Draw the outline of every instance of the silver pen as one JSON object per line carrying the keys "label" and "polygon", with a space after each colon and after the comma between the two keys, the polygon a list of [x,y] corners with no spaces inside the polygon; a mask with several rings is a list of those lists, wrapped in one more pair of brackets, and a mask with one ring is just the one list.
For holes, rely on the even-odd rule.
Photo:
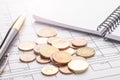
{"label": "silver pen", "polygon": [[21,15],[23,16],[19,16],[15,21],[11,27],[9,29],[7,33],[0,46],[0,75],[2,73],[6,65],[7,65],[9,55],[8,57],[8,54],[6,52],[10,45],[14,39],[15,37],[18,33],[23,25],[23,24],[25,21],[25,16]]}

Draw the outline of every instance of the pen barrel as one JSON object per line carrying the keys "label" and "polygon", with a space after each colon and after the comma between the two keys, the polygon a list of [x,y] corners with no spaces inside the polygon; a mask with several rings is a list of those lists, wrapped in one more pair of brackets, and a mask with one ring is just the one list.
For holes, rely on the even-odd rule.
{"label": "pen barrel", "polygon": [[0,50],[0,58],[1,60],[4,55],[4,52],[5,54],[7,50],[10,45],[17,34],[18,32],[18,30],[14,28],[12,28],[9,34],[8,35],[8,36],[5,41]]}

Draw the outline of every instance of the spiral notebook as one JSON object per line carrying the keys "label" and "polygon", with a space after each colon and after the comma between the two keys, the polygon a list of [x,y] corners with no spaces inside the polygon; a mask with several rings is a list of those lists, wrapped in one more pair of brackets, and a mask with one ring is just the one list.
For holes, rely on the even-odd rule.
{"label": "spiral notebook", "polygon": [[35,15],[33,15],[33,17],[36,21],[37,22],[53,25],[66,28],[72,29],[87,33],[98,35],[106,38],[107,39],[115,40],[120,42],[120,29],[119,25],[120,21],[120,5],[119,7],[120,1],[118,0],[59,0],[61,1],[53,0],[45,0],[40,3],[39,3],[36,11],[37,11]]}

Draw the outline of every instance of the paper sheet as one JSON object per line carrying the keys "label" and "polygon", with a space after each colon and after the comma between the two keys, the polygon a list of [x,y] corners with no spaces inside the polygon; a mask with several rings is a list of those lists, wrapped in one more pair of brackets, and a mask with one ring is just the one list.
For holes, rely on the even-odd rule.
{"label": "paper sheet", "polygon": [[41,74],[41,68],[46,65],[49,65],[47,64],[39,64],[35,61],[30,63],[24,63],[20,62],[19,57],[19,56],[22,52],[18,50],[17,46],[20,42],[28,40],[35,41],[37,38],[36,31],[38,28],[47,27],[46,25],[40,24],[36,24],[32,18],[32,14],[31,14],[22,0],[8,0],[10,1],[4,0],[6,1],[2,0],[4,1],[0,1],[0,42],[3,39],[6,32],[10,26],[11,24],[20,13],[26,12],[27,14],[27,19],[23,28],[20,32],[20,33],[15,39],[11,45],[8,51],[9,55],[9,61],[7,66],[4,71],[2,75],[0,75],[0,80],[119,80],[120,76],[120,44],[103,40],[104,39],[96,36],[95,36],[78,32],[66,29],[55,27],[58,31],[58,37],[62,37],[64,38],[71,39],[75,37],[80,37],[88,40],[88,44],[87,46],[94,48],[96,51],[95,57],[89,58],[87,60],[89,64],[89,68],[86,73],[80,74],[74,74],[66,75],[60,73],[60,71],[57,75],[48,77]]}

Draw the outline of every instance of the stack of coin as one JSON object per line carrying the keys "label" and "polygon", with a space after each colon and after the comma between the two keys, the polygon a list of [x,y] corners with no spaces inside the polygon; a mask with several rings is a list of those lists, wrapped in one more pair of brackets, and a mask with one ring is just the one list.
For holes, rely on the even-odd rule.
{"label": "stack of coin", "polygon": [[[19,50],[23,51],[23,54],[20,55],[20,61],[22,62],[26,62],[26,63],[34,61],[36,58],[36,62],[40,64],[49,64],[50,62],[50,65],[48,65],[42,68],[41,73],[49,76],[57,74],[58,72],[59,71],[64,74],[80,73],[85,72],[88,68],[89,65],[88,64],[86,58],[88,58],[94,56],[95,52],[95,50],[93,48],[87,47],[88,42],[87,41],[87,40],[79,38],[75,38],[71,40],[66,39],[64,38],[56,37],[57,33],[56,29],[52,28],[42,28],[37,31],[37,35],[39,36],[37,40],[33,41],[27,41],[21,42],[18,46]],[[28,53],[27,53],[28,51],[33,51]]]}

